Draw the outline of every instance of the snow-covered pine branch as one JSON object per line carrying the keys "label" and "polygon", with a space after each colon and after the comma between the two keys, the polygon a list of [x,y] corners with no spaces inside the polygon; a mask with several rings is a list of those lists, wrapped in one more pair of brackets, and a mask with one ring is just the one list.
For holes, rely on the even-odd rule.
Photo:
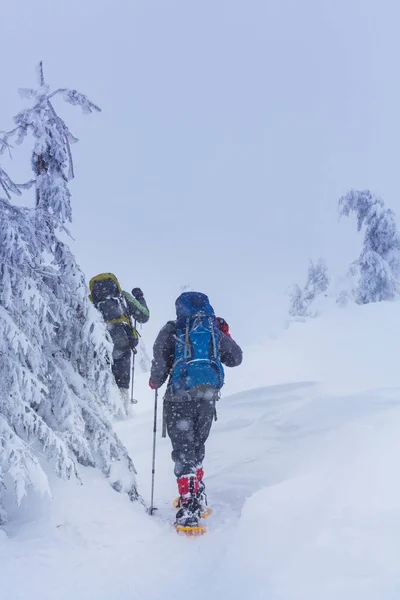
{"label": "snow-covered pine branch", "polygon": [[[2,453],[0,464],[0,497],[4,471],[9,470],[17,503],[31,486],[45,492],[48,482],[40,461],[45,460],[53,465],[57,475],[68,478],[77,473],[75,462],[101,469],[116,490],[128,493],[131,499],[138,499],[134,465],[125,448],[112,429],[111,417],[124,414],[124,408],[110,369],[112,346],[104,324],[88,299],[89,294],[84,277],[67,245],[56,236],[72,216],[67,178],[72,172],[69,144],[71,136],[64,122],[55,112],[49,98],[51,94],[44,81],[41,68],[41,87],[28,93],[34,106],[19,113],[16,118],[17,127],[13,132],[21,142],[29,131],[34,139],[32,162],[36,186],[36,206],[32,210],[11,205],[8,199],[0,199],[0,374],[2,384],[0,391],[0,449]],[[71,91],[70,100],[81,106],[92,105],[83,95]],[[2,175],[8,190],[18,193],[9,180]],[[4,520],[6,514],[3,507],[0,511]]]}
{"label": "snow-covered pine branch", "polygon": [[19,195],[21,194],[21,191],[17,185],[11,179],[4,170],[0,166],[0,189],[2,189],[6,196],[10,201],[12,193]]}
{"label": "snow-covered pine branch", "polygon": [[351,268],[351,274],[358,276],[357,288],[353,291],[356,302],[360,304],[394,299],[400,291],[400,237],[395,220],[394,212],[386,208],[382,199],[374,195],[368,190],[363,191],[351,190],[339,200],[339,213],[341,217],[353,214],[357,217],[357,228],[360,232],[364,227],[364,234],[363,247],[359,258],[354,261]]}

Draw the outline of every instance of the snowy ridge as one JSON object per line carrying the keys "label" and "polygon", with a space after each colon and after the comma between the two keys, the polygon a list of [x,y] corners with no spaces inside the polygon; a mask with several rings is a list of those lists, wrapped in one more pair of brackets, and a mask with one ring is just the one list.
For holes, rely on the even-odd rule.
{"label": "snowy ridge", "polygon": [[400,336],[400,302],[393,302],[369,304],[361,306],[353,305],[343,308],[329,306],[328,299],[323,315],[315,319],[293,322],[282,332],[269,339],[266,343],[246,349],[242,372],[235,370],[228,373],[226,390],[230,393],[268,384],[277,384],[300,381],[319,381],[329,393],[333,392],[344,393],[362,391],[375,387],[400,385],[400,372],[398,368],[398,347]]}
{"label": "snowy ridge", "polygon": [[[397,478],[400,417],[400,387],[392,358],[396,342],[398,304],[383,304],[342,311],[288,329],[280,339],[268,341],[258,359],[264,366],[257,382],[261,386],[225,396],[218,405],[219,420],[214,426],[208,445],[205,466],[207,489],[214,512],[209,519],[209,532],[203,539],[179,539],[171,527],[174,512],[170,504],[176,493],[168,440],[158,438],[156,486],[157,516],[152,518],[124,495],[116,494],[93,469],[80,468],[83,486],[60,481],[52,482],[55,498],[45,506],[24,501],[0,540],[0,568],[3,596],[9,599],[107,600],[173,598],[211,599],[230,598],[297,600],[398,598],[400,592],[398,554],[400,519],[400,485]],[[142,383],[141,404],[132,420],[118,423],[116,429],[136,462],[139,490],[144,497],[149,498],[152,431],[151,393]],[[248,355],[242,375],[242,386],[255,378]],[[339,373],[356,349],[354,377],[351,382],[351,362],[344,374]],[[295,366],[290,363],[303,344],[303,352]],[[241,386],[230,371],[231,387]],[[329,391],[336,371],[339,383]],[[333,337],[322,345],[328,330]],[[287,383],[278,383],[286,371]],[[294,380],[300,369],[305,376]],[[317,383],[316,374],[327,376]],[[311,366],[320,353],[319,364]],[[366,372],[362,382],[361,364]]]}

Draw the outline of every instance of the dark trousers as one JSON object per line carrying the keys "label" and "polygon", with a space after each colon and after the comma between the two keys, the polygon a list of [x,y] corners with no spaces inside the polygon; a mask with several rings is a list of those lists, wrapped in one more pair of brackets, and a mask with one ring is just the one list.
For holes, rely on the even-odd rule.
{"label": "dark trousers", "polygon": [[187,395],[187,399],[181,399],[177,400],[169,399],[165,401],[165,415],[167,431],[172,443],[173,450],[171,455],[175,465],[174,471],[177,478],[184,475],[195,474],[198,467],[202,466],[205,454],[205,443],[209,435],[215,413],[215,403],[218,398],[218,391],[209,387],[207,389],[197,390]]}
{"label": "dark trousers", "polygon": [[118,387],[122,388],[129,389],[130,384],[131,362],[131,350],[129,347],[127,350],[121,351],[114,349],[113,353],[113,357],[112,372],[115,378]]}

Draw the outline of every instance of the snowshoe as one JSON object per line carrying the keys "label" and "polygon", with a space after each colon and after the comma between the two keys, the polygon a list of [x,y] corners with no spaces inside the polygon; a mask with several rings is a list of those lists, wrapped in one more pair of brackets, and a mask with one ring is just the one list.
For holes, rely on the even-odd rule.
{"label": "snowshoe", "polygon": [[[205,519],[209,517],[211,515],[212,511],[207,505],[207,500],[203,501],[202,497],[198,499],[200,506],[200,518]],[[178,496],[173,501],[172,506],[177,510],[179,510],[183,505],[183,501],[182,497]]]}
{"label": "snowshoe", "polygon": [[207,530],[204,526],[192,527],[178,526],[180,525],[175,524],[175,528],[178,534],[180,535],[184,535],[188,537],[203,535],[207,532]]}
{"label": "snowshoe", "polygon": [[180,504],[181,505],[176,515],[175,528],[178,533],[191,536],[201,535],[206,532],[206,528],[200,525],[199,524],[201,507],[199,502],[196,497],[191,497]]}

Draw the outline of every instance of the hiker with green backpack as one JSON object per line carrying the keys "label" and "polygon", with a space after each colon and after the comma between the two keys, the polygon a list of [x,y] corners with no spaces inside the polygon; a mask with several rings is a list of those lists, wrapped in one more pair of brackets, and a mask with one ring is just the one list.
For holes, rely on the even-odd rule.
{"label": "hiker with green backpack", "polygon": [[89,283],[90,299],[102,315],[114,345],[112,371],[124,402],[126,413],[130,412],[130,402],[129,391],[131,375],[131,368],[132,352],[134,358],[139,339],[139,335],[136,328],[136,323],[146,323],[149,319],[150,314],[142,290],[135,287],[130,294],[122,289],[116,276],[111,273],[103,273],[93,277]]}

